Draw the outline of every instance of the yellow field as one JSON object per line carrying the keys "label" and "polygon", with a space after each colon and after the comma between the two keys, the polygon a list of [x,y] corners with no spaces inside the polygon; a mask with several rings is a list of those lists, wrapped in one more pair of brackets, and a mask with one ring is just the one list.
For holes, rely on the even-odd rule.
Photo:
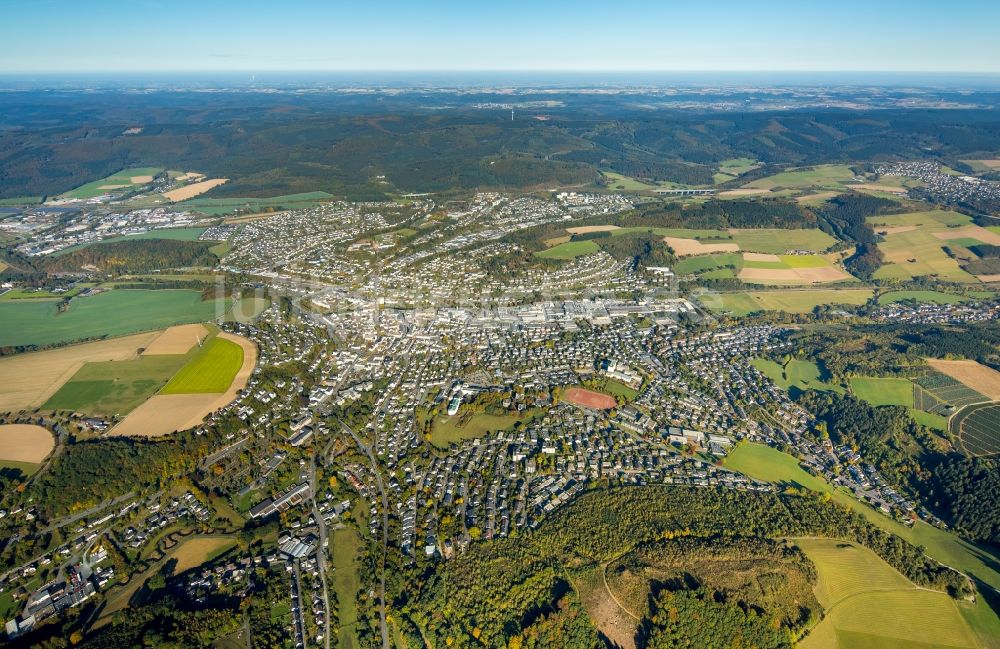
{"label": "yellow field", "polygon": [[976,636],[963,617],[956,603],[947,594],[918,588],[869,550],[851,543],[830,539],[801,539],[794,541],[815,564],[818,576],[815,593],[827,613],[824,618],[799,645],[803,649],[860,649],[864,647],[877,647],[887,649],[914,649],[918,647],[945,647],[978,649],[979,645]]}
{"label": "yellow field", "polygon": [[202,564],[210,560],[235,544],[235,539],[230,536],[200,536],[187,539],[180,543],[176,549],[170,552],[170,558],[177,560],[172,574],[178,574]]}
{"label": "yellow field", "polygon": [[119,338],[0,358],[0,384],[3,388],[0,392],[0,411],[13,411],[38,407],[46,401],[87,362],[117,361],[135,359],[140,348],[146,348],[160,333],[151,332]]}
{"label": "yellow field", "polygon": [[971,360],[953,360],[927,359],[928,364],[936,370],[956,380],[979,393],[988,397],[993,400],[1000,400],[1000,372]]}
{"label": "yellow field", "polygon": [[191,184],[163,193],[163,197],[170,201],[174,202],[183,201],[195,197],[227,182],[229,179],[211,179]]}
{"label": "yellow field", "polygon": [[695,239],[672,237],[664,237],[663,240],[675,253],[679,257],[707,254],[719,252],[735,252],[739,250],[739,246],[735,243],[703,243]]}
{"label": "yellow field", "polygon": [[54,447],[54,438],[51,432],[41,426],[21,424],[0,425],[0,461],[39,463],[47,457]]}
{"label": "yellow field", "polygon": [[[898,215],[873,217],[868,220],[877,231],[885,233],[885,240],[878,244],[887,262],[873,275],[877,279],[906,279],[922,276],[936,276],[942,279],[959,282],[974,283],[979,281],[961,268],[958,262],[942,250],[948,239],[970,236],[972,226],[969,217],[958,213],[943,211],[926,212]],[[979,228],[974,231],[980,236],[994,235],[985,229]]]}
{"label": "yellow field", "polygon": [[208,333],[203,324],[190,324],[170,327],[163,332],[144,349],[143,355],[162,355],[185,354],[200,340],[204,340]]}
{"label": "yellow field", "polygon": [[585,234],[589,233],[611,231],[619,229],[619,226],[613,225],[593,225],[591,226],[581,226],[566,228],[566,231],[571,234]]}
{"label": "yellow field", "polygon": [[243,350],[243,364],[226,393],[178,394],[157,394],[131,412],[109,432],[110,435],[125,436],[158,437],[197,426],[203,422],[206,416],[232,402],[240,390],[246,386],[257,360],[257,350],[255,345],[243,337],[221,332],[218,337],[239,344]]}

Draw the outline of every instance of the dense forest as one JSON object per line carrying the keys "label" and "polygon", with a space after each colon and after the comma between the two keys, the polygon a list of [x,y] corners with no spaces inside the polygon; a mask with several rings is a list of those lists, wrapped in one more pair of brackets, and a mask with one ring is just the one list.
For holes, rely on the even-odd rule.
{"label": "dense forest", "polygon": [[901,209],[900,203],[886,199],[857,194],[846,194],[831,199],[816,210],[819,220],[820,228],[842,241],[856,245],[855,253],[845,260],[845,266],[849,272],[864,280],[869,280],[882,264],[883,256],[877,245],[878,238],[873,229],[866,221],[868,217],[892,212]]}
{"label": "dense forest", "polygon": [[139,273],[172,268],[201,267],[215,266],[219,259],[208,250],[215,242],[184,241],[164,239],[147,239],[143,240],[128,240],[95,244],[60,255],[46,257],[43,267],[49,272],[78,272],[83,268],[95,268],[105,273],[118,274]]}

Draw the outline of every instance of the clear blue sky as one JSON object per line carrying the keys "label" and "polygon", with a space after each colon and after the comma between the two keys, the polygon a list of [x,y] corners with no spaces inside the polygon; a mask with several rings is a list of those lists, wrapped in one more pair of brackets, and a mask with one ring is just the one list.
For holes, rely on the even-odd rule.
{"label": "clear blue sky", "polygon": [[115,0],[0,0],[0,73],[29,72],[347,70],[835,70],[1000,72],[1000,0],[701,0],[528,0]]}

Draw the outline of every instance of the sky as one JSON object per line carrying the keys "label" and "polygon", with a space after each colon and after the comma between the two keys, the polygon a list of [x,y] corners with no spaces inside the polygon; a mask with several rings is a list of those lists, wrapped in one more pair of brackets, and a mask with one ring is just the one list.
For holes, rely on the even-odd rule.
{"label": "sky", "polygon": [[904,71],[1000,73],[1000,0],[836,0],[716,0],[696,2],[689,0],[407,0],[0,0],[0,73],[72,73],[199,71],[531,70],[624,71]]}

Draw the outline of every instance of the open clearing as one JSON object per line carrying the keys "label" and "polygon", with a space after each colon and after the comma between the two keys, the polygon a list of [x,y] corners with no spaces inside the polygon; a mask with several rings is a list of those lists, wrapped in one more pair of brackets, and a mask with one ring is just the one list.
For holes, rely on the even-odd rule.
{"label": "open clearing", "polygon": [[821,368],[812,362],[795,359],[790,360],[784,367],[774,361],[767,359],[759,358],[752,361],[754,366],[777,385],[786,390],[795,389],[803,391],[811,389],[821,391],[832,391],[840,393],[844,391],[842,387],[828,382],[823,378]]}
{"label": "open clearing", "polygon": [[848,289],[838,290],[819,290],[754,291],[737,293],[712,294],[698,299],[713,311],[729,311],[737,315],[744,315],[757,311],[784,311],[790,313],[807,313],[817,306],[842,304],[851,305],[862,305],[872,298],[874,293],[872,289]]}
{"label": "open clearing", "polygon": [[819,649],[876,647],[888,649],[913,649],[917,647],[947,647],[977,649],[980,645],[956,603],[945,593],[917,588],[870,550],[847,542],[831,539],[797,539],[796,543],[815,564],[818,576],[815,593],[827,613],[824,618],[799,645],[805,649]]}
{"label": "open clearing", "polygon": [[756,180],[745,185],[743,189],[761,189],[766,190],[820,188],[842,189],[844,181],[852,181],[855,177],[848,165],[819,165],[814,167],[793,168],[775,175]]}
{"label": "open clearing", "polygon": [[1000,372],[971,360],[954,360],[926,359],[929,365],[938,371],[956,380],[979,393],[988,397],[992,400],[1000,400]]}
{"label": "open clearing", "polygon": [[228,536],[199,536],[183,540],[170,554],[176,561],[173,574],[178,574],[212,560],[236,545],[235,538]]}
{"label": "open clearing", "polygon": [[189,184],[179,188],[171,190],[162,194],[164,198],[172,202],[184,201],[193,198],[227,182],[229,179],[208,179],[200,182]]}
{"label": "open clearing", "polygon": [[506,430],[523,418],[515,414],[495,415],[461,410],[454,416],[441,415],[434,422],[430,436],[431,443],[440,448],[446,448],[453,443],[459,443],[464,440],[480,438],[490,432]]}
{"label": "open clearing", "polygon": [[143,355],[164,355],[185,354],[207,337],[208,333],[203,324],[190,324],[170,327],[153,340],[143,351]]}
{"label": "open clearing", "polygon": [[689,239],[673,237],[664,237],[663,241],[672,249],[678,257],[698,255],[721,252],[735,252],[739,250],[739,246],[735,243],[712,243],[706,244],[694,239]]}
{"label": "open clearing", "polygon": [[566,390],[564,394],[564,400],[579,406],[587,408],[603,410],[613,408],[617,406],[617,402],[614,397],[594,391],[577,387],[573,387]]}
{"label": "open clearing", "polygon": [[193,359],[176,374],[162,390],[161,394],[223,393],[228,389],[236,374],[243,365],[243,347],[222,337],[215,337],[198,350]]}
{"label": "open clearing", "polygon": [[187,394],[157,394],[135,409],[108,433],[111,435],[156,437],[199,425],[206,416],[233,401],[240,390],[245,387],[257,360],[257,348],[252,342],[242,337],[223,332],[218,334],[215,338],[234,342],[242,348],[243,362],[228,388],[223,394],[213,393]]}
{"label": "open clearing", "polygon": [[54,447],[55,439],[50,431],[40,426],[23,424],[6,424],[0,426],[0,462],[6,461],[38,464],[47,457]]}
{"label": "open clearing", "polygon": [[125,188],[147,184],[152,182],[154,176],[162,171],[162,169],[153,167],[135,168],[126,169],[105,178],[87,183],[68,192],[64,196],[80,199],[90,199],[105,194],[110,186],[115,186],[119,188]]}
{"label": "open clearing", "polygon": [[974,456],[983,456],[1000,454],[1000,404],[995,403],[968,406],[953,417],[950,424],[951,432],[959,438],[960,444],[967,455]]}
{"label": "open clearing", "polygon": [[48,345],[92,338],[113,337],[185,323],[208,321],[222,314],[227,306],[223,300],[202,300],[201,291],[181,289],[159,290],[128,290],[106,291],[94,296],[73,298],[65,312],[58,312],[58,300],[25,300],[0,302],[0,346]]}
{"label": "open clearing", "polygon": [[[988,549],[965,541],[950,531],[942,530],[917,520],[911,528],[885,515],[853,497],[850,493],[842,489],[834,489],[823,479],[808,473],[800,467],[797,459],[765,445],[750,443],[738,445],[725,460],[726,467],[757,479],[781,485],[792,485],[832,495],[833,500],[863,515],[869,522],[918,546],[923,546],[928,556],[947,565],[972,574],[982,581],[1000,590],[1000,556]],[[985,614],[1000,625],[997,615],[989,611]]]}
{"label": "open clearing", "polygon": [[138,350],[145,346],[158,335],[154,332],[36,352],[0,358],[0,384],[3,388],[0,392],[0,410],[11,411],[39,407],[47,400],[87,362],[123,361],[137,358]]}
{"label": "open clearing", "polygon": [[539,258],[564,260],[571,259],[588,254],[596,253],[600,250],[599,246],[592,240],[585,240],[583,241],[571,241],[559,244],[545,250],[534,253]]}
{"label": "open clearing", "polygon": [[891,378],[855,377],[850,379],[851,390],[858,398],[866,401],[875,406],[898,405],[913,408],[913,385],[907,379]]}
{"label": "open clearing", "polygon": [[594,225],[592,226],[582,226],[566,228],[566,232],[570,234],[586,234],[590,233],[611,231],[619,229],[619,226],[613,225]]}

